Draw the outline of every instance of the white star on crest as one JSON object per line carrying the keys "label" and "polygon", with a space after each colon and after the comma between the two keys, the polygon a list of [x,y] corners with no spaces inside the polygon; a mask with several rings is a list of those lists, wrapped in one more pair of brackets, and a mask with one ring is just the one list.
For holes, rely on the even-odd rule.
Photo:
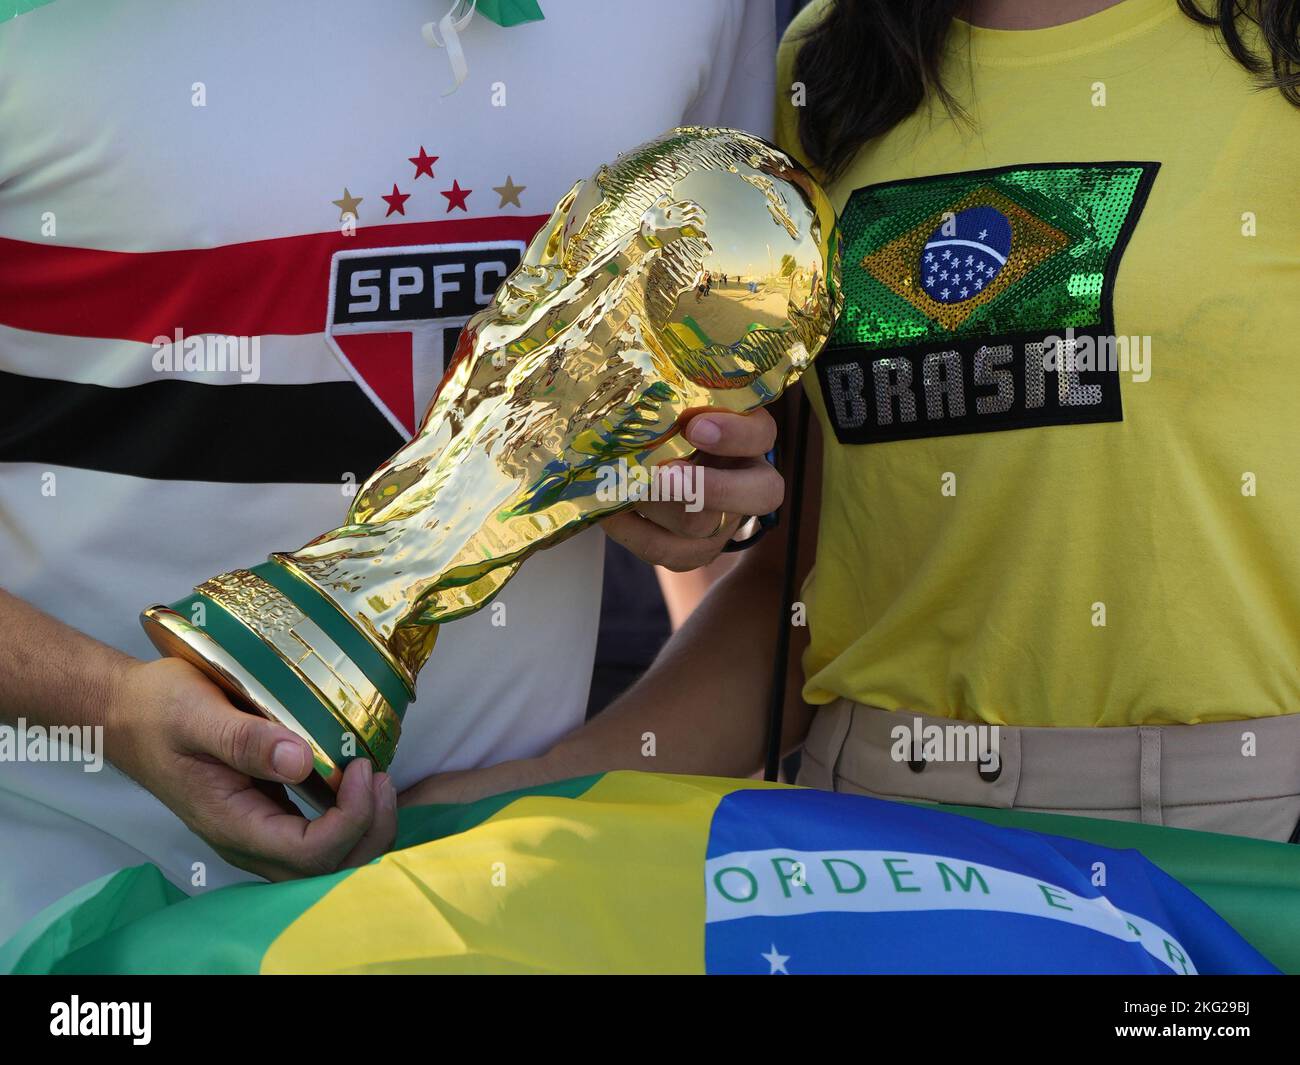
{"label": "white star on crest", "polygon": [[782,974],[790,975],[785,967],[785,963],[789,960],[789,956],[781,955],[773,943],[770,949],[770,953],[764,953],[759,955],[770,964],[770,975]]}

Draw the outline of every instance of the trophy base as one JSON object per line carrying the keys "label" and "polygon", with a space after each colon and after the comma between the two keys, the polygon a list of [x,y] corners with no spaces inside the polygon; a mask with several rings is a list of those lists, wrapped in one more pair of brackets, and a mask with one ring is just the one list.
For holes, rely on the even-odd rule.
{"label": "trophy base", "polygon": [[222,690],[232,704],[243,711],[258,714],[289,729],[308,743],[313,755],[313,771],[303,782],[287,786],[315,811],[322,812],[335,804],[335,796],[342,778],[342,766],[323,749],[310,732],[278,698],[232,655],[203,629],[190,623],[184,616],[164,606],[155,606],[143,611],[141,622],[152,643],[163,655],[183,659],[197,668]]}
{"label": "trophy base", "polygon": [[191,662],[223,690],[237,706],[283,725],[307,741],[314,760],[314,774],[292,790],[311,806],[320,811],[332,807],[346,765],[356,757],[366,758],[382,771],[391,763],[401,728],[401,717],[413,694],[379,649],[330,600],[275,559],[208,579],[182,600],[149,608],[141,615],[142,626],[161,653]]}

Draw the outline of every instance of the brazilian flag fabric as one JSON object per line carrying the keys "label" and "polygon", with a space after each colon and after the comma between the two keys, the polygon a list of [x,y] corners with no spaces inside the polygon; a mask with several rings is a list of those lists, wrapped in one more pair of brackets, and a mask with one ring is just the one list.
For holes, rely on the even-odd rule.
{"label": "brazilian flag fabric", "polygon": [[[361,868],[289,883],[239,885],[186,897],[150,865],[126,869],[88,885],[38,916],[0,950],[0,971],[74,973],[390,973],[413,972],[573,973],[1269,973],[1299,966],[1295,888],[1300,850],[1282,845],[1137,825],[991,811],[947,810],[740,780],[617,772],[509,794],[469,805],[406,809],[397,850]],[[1237,919],[1240,933],[1191,887]]]}

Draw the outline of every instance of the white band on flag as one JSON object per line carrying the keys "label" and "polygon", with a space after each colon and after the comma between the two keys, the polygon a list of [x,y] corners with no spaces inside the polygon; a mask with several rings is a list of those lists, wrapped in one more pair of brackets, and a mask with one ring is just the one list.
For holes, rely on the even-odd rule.
{"label": "white band on flag", "polygon": [[828,912],[873,913],[960,910],[1019,914],[1063,922],[1142,946],[1148,954],[1176,973],[1195,974],[1196,969],[1188,953],[1171,933],[1141,916],[1120,910],[1105,896],[1088,897],[1023,874],[959,858],[901,851],[806,851],[773,849],[729,853],[706,861],[706,923],[760,916],[779,917]]}

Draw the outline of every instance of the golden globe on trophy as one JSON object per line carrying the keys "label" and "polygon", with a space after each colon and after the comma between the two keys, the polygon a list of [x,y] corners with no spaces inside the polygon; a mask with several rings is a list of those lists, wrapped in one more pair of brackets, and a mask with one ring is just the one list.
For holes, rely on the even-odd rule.
{"label": "golden globe on trophy", "polygon": [[830,334],[840,303],[835,212],[815,180],[786,154],[751,134],[727,129],[686,127],[635,148],[579,183],[562,199],[489,304],[465,325],[446,375],[415,436],[361,486],[343,523],[300,549],[202,582],[185,600],[144,610],[141,621],[158,650],[196,665],[240,707],[282,723],[310,743],[316,770],[297,791],[316,808],[328,808],[350,758],[367,756],[382,770],[391,762],[418,674],[433,650],[439,626],[485,606],[530,555],[635,502],[597,491],[610,464],[647,468],[693,453],[679,429],[684,417],[709,407],[741,413],[772,402],[805,371]]}

